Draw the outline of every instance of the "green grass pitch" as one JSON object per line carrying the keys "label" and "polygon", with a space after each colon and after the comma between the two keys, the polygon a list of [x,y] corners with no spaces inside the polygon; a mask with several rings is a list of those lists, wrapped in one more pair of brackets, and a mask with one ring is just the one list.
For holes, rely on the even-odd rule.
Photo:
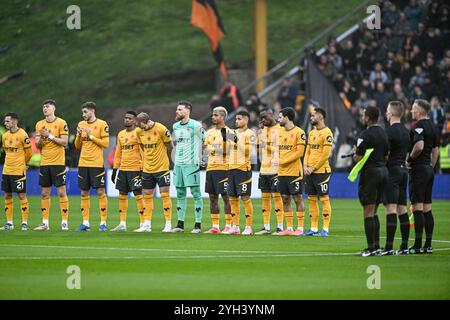
{"label": "green grass pitch", "polygon": [[[139,225],[134,199],[130,199],[127,233],[100,233],[97,229],[99,219],[97,199],[91,196],[91,233],[61,232],[59,228],[60,219],[57,199],[53,197],[50,221],[51,230],[46,232],[20,231],[20,215],[15,213],[15,231],[0,232],[0,299],[356,299],[450,299],[450,201],[438,201],[434,202],[435,230],[434,253],[429,255],[372,257],[364,258],[352,255],[365,247],[362,212],[357,200],[332,200],[333,212],[329,238],[310,237],[240,236],[180,234],[162,234],[163,218],[160,199],[156,198],[152,233],[137,234],[130,231]],[[75,229],[81,222],[80,197],[70,197],[70,230]],[[66,285],[69,275],[66,269],[71,265],[79,266],[81,273],[81,290],[69,290]],[[368,290],[367,281],[371,274],[366,271],[371,264],[379,267],[381,289]],[[33,228],[40,222],[40,197],[29,197],[31,210],[29,222]],[[118,199],[109,199],[108,227],[113,228],[118,222]],[[261,201],[254,200],[254,230],[261,228]],[[193,202],[190,198],[185,231],[190,231],[193,226]],[[203,230],[210,228],[209,201],[205,198]],[[380,216],[383,246],[385,225],[384,209],[380,209]],[[394,246],[399,247],[399,229]],[[275,217],[272,213],[272,226],[275,226]],[[16,198],[15,207],[17,213],[18,203]],[[310,224],[307,217],[306,228]]]}

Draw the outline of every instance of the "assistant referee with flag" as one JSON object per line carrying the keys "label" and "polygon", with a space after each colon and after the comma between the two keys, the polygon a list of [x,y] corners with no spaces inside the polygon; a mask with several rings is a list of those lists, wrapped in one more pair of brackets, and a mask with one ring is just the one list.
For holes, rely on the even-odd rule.
{"label": "assistant referee with flag", "polygon": [[363,207],[364,215],[364,226],[368,247],[358,254],[364,257],[377,254],[380,249],[379,243],[380,223],[376,211],[376,207],[382,200],[383,194],[388,181],[388,171],[386,165],[387,159],[389,152],[389,145],[387,136],[383,128],[378,125],[379,111],[376,107],[368,107],[365,111],[363,120],[368,129],[363,131],[357,141],[357,145],[354,160],[356,163],[362,160],[366,152],[371,152],[364,165],[361,171],[359,182],[358,191],[359,200]]}

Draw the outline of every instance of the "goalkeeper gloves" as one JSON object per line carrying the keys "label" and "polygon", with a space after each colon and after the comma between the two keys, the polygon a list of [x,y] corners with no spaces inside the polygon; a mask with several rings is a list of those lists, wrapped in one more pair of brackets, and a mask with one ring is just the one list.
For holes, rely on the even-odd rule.
{"label": "goalkeeper gloves", "polygon": [[117,169],[113,169],[113,171],[111,176],[111,180],[114,184],[115,182],[117,173]]}

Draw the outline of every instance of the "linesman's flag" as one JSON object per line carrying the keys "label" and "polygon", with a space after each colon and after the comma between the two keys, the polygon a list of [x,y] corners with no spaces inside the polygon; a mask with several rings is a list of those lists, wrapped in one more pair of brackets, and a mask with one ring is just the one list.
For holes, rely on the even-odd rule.
{"label": "linesman's flag", "polygon": [[224,61],[220,44],[219,43],[220,39],[225,35],[225,32],[216,6],[214,0],[193,0],[192,3],[191,24],[203,30],[209,39],[212,52],[217,63],[223,75],[225,80],[227,80],[228,76],[227,70]]}

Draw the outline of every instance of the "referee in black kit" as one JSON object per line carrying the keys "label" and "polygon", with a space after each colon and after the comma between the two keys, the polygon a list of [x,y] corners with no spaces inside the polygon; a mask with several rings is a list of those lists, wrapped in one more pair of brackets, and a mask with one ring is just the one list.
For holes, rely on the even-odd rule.
{"label": "referee in black kit", "polygon": [[[398,101],[391,101],[388,105],[386,113],[386,117],[390,124],[385,128],[390,147],[390,151],[387,166],[389,174],[388,183],[385,190],[384,201],[386,209],[386,243],[385,248],[380,255],[408,254],[408,244],[410,229],[410,224],[406,208],[407,202],[407,192],[408,172],[406,168],[405,161],[409,146],[410,141],[409,132],[401,122],[404,111],[404,106],[402,102]],[[392,249],[397,226],[397,214],[399,219],[402,239],[400,249],[396,252]]]}
{"label": "referee in black kit", "polygon": [[358,191],[359,200],[363,207],[364,215],[364,226],[368,247],[358,254],[364,257],[380,254],[381,250],[379,245],[380,231],[380,223],[376,211],[377,205],[382,202],[386,185],[388,181],[388,171],[386,165],[387,158],[389,153],[389,146],[388,139],[384,130],[378,123],[380,112],[376,107],[367,107],[364,114],[364,124],[367,125],[367,129],[363,131],[357,141],[357,145],[355,154],[353,158],[355,162],[359,162],[363,157],[367,149],[374,149],[361,171],[359,182]]}
{"label": "referee in black kit", "polygon": [[[413,104],[411,113],[413,118],[417,122],[410,132],[410,151],[407,156],[407,165],[410,170],[410,182],[409,189],[414,217],[415,241],[413,246],[409,250],[409,254],[428,253],[432,253],[432,237],[434,225],[434,221],[432,213],[432,190],[434,179],[434,173],[433,169],[436,164],[438,157],[438,133],[433,123],[428,117],[428,113],[430,110],[430,105],[426,100],[416,99]],[[423,248],[422,246],[422,235],[425,226],[426,240]]]}

